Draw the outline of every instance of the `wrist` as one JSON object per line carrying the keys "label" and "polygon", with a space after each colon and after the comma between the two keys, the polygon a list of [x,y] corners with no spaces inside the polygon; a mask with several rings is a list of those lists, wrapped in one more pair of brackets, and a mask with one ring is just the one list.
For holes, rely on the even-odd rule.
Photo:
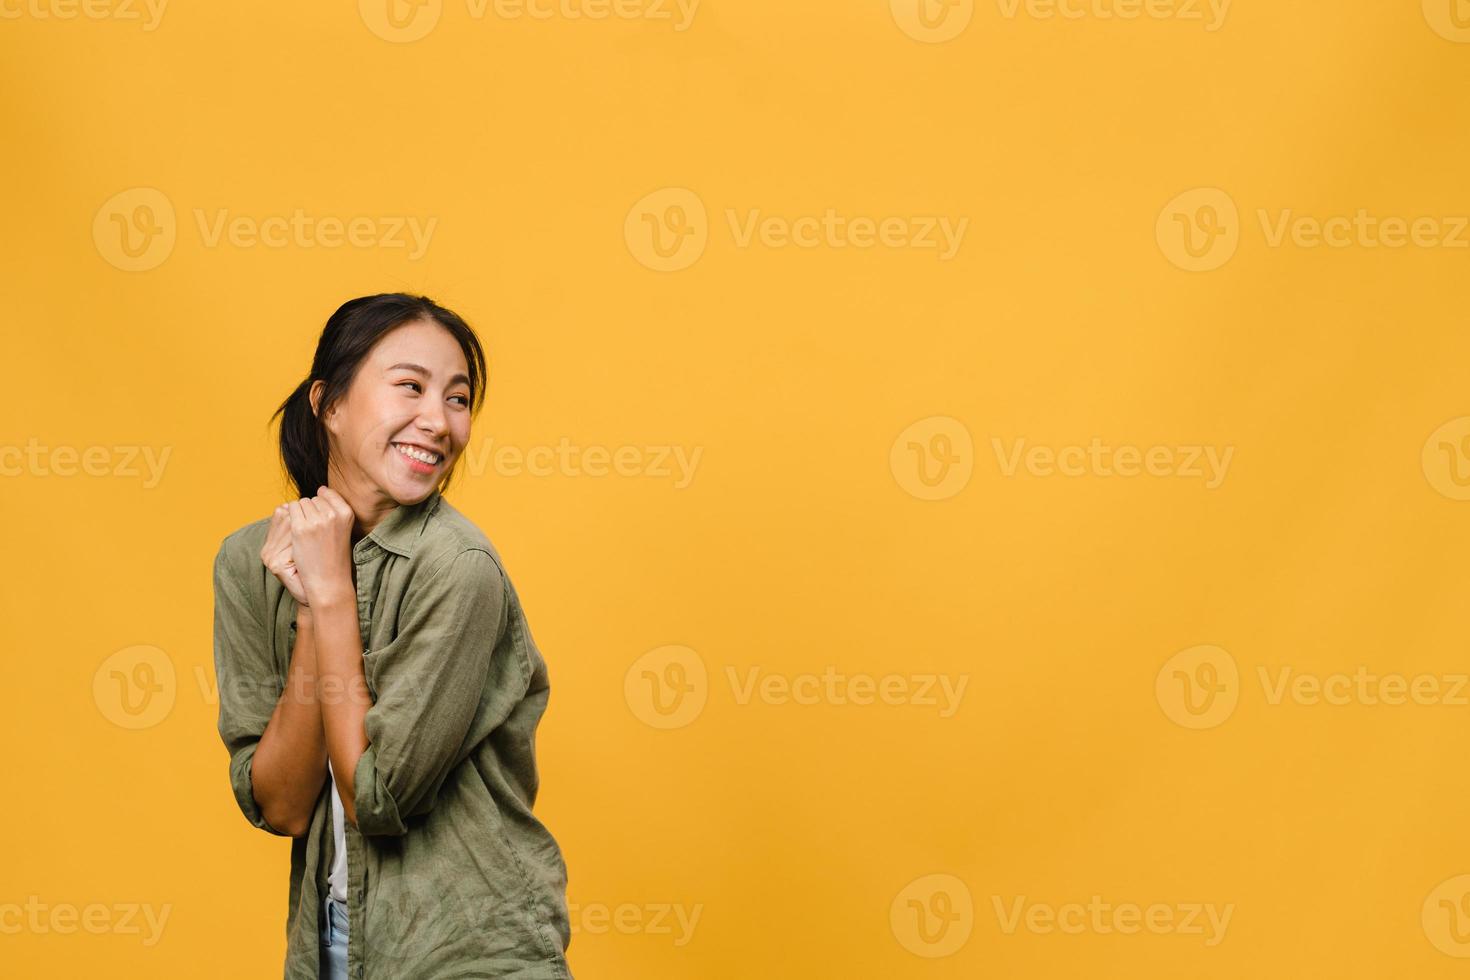
{"label": "wrist", "polygon": [[355,615],[356,607],[356,594],[343,591],[333,591],[312,597],[311,605],[305,608],[309,618],[314,616],[318,620],[324,616],[334,615],[343,610],[351,609]]}

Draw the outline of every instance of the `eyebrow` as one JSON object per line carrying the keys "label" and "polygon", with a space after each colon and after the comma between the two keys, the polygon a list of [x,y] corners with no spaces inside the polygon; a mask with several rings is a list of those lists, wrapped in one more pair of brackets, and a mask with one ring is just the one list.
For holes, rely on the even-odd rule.
{"label": "eyebrow", "polygon": [[[390,366],[387,370],[405,369],[417,372],[428,378],[432,378],[432,372],[420,365],[414,363],[404,362]],[[451,386],[459,382],[469,387],[470,379],[463,373],[457,373],[450,378],[447,383]]]}

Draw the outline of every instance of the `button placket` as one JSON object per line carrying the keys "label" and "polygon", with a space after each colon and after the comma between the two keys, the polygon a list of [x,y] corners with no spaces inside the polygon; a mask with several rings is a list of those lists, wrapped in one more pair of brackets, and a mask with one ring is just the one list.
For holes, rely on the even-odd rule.
{"label": "button placket", "polygon": [[[344,836],[348,854],[348,887],[347,902],[349,929],[347,966],[349,975],[359,978],[364,977],[362,925],[364,920],[365,890],[364,847],[360,832],[350,823],[344,825]],[[368,651],[371,605],[368,596],[374,576],[369,564],[379,551],[377,544],[365,538],[359,545],[361,552],[354,554],[355,578],[360,637],[364,654]]]}

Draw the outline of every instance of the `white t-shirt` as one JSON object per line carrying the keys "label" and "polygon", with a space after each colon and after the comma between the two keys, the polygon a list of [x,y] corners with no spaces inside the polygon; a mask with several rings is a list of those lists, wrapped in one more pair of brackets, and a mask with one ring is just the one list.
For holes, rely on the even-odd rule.
{"label": "white t-shirt", "polygon": [[344,828],[345,822],[344,808],[338,791],[330,760],[327,762],[332,801],[332,819],[335,851],[334,858],[328,877],[330,896],[340,902],[346,902],[348,878],[347,859],[347,851]]}

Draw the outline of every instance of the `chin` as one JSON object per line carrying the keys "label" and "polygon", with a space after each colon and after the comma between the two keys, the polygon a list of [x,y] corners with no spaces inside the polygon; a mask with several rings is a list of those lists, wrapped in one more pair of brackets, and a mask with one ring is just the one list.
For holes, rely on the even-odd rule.
{"label": "chin", "polygon": [[420,502],[430,495],[436,488],[436,484],[430,484],[419,488],[391,488],[388,494],[401,506],[411,506]]}

